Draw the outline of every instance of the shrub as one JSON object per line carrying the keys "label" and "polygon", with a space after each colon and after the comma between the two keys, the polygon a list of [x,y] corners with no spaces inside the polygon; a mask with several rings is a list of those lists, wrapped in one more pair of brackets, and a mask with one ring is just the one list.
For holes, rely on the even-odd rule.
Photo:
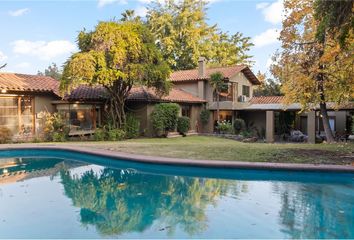
{"label": "shrub", "polygon": [[178,115],[180,108],[178,104],[172,103],[163,103],[159,104],[156,104],[154,110],[151,115],[151,118],[154,130],[156,131],[157,136],[160,136],[166,134],[166,132],[170,131],[174,131],[176,128]]}
{"label": "shrub", "polygon": [[67,140],[67,138],[65,134],[66,133],[60,132],[54,132],[52,135],[52,141],[57,142],[63,142]]}
{"label": "shrub", "polygon": [[203,125],[207,125],[209,121],[210,115],[210,111],[205,109],[201,111],[200,116],[201,122]]}
{"label": "shrub", "polygon": [[135,138],[139,136],[140,122],[138,119],[131,114],[127,114],[125,127],[126,137],[126,138],[130,139],[131,138]]}
{"label": "shrub", "polygon": [[177,121],[177,131],[183,135],[185,135],[188,131],[190,127],[190,121],[189,117],[181,116],[183,117],[179,117]]}
{"label": "shrub", "polygon": [[232,133],[232,124],[228,121],[224,120],[220,122],[218,122],[217,129],[222,133]]}
{"label": "shrub", "polygon": [[246,138],[249,138],[254,136],[254,134],[250,131],[246,130],[242,130],[240,133],[240,135],[241,135]]}
{"label": "shrub", "polygon": [[120,141],[124,139],[125,135],[125,131],[121,129],[109,129],[107,132],[107,137],[109,141]]}
{"label": "shrub", "polygon": [[233,125],[235,132],[235,134],[240,134],[240,132],[246,129],[246,125],[244,120],[239,118],[238,118],[234,120],[234,124]]}
{"label": "shrub", "polygon": [[106,133],[105,135],[105,130],[100,128],[97,128],[95,131],[94,136],[94,140],[97,141],[104,141],[106,137],[105,138]]}
{"label": "shrub", "polygon": [[0,142],[1,144],[6,143],[10,141],[11,141],[13,135],[10,129],[9,129],[5,127],[0,127]]}
{"label": "shrub", "polygon": [[65,141],[68,139],[69,129],[62,114],[60,113],[56,113],[52,114],[48,112],[46,112],[43,117],[44,119],[44,130],[43,128],[45,140],[50,141]]}

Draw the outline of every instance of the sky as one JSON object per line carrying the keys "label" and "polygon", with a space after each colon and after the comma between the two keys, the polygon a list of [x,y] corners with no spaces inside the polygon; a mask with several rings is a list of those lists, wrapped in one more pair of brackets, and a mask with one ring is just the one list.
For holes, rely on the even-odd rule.
{"label": "sky", "polygon": [[[38,0],[34,1],[28,0],[0,0],[0,65],[7,63],[6,67],[0,71],[20,73],[35,74],[39,71],[43,71],[53,62],[61,67],[71,54],[77,51],[76,38],[79,31],[84,29],[92,30],[99,21],[111,20],[115,17],[119,19],[126,9],[132,9],[143,18],[151,0],[83,0],[79,1],[59,0]],[[208,5],[207,17],[210,24],[217,24],[219,28],[232,34],[240,31],[245,36],[251,37],[252,41],[255,45],[250,52],[255,62],[252,68],[254,72],[269,72],[268,68],[271,62],[271,57],[280,46],[278,38],[281,27],[283,5],[282,0],[265,1],[227,0],[213,0]]]}

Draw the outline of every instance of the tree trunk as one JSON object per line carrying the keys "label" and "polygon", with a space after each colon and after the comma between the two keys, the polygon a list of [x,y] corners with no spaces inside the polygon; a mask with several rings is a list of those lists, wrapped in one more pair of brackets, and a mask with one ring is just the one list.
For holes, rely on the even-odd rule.
{"label": "tree trunk", "polygon": [[330,127],[328,114],[327,111],[326,104],[325,102],[321,102],[320,105],[320,112],[322,116],[322,120],[324,131],[325,131],[326,139],[328,143],[332,143],[335,142],[332,131]]}
{"label": "tree trunk", "polygon": [[[317,74],[317,87],[320,94],[320,112],[322,116],[322,121],[326,137],[326,142],[331,143],[335,142],[332,131],[331,131],[329,123],[329,119],[326,104],[326,100],[324,90],[324,83],[325,79],[323,74],[322,71],[324,69],[324,65],[320,62],[319,67],[320,73]],[[319,57],[320,61],[324,53],[325,39],[325,38],[321,41],[322,48],[319,52]]]}
{"label": "tree trunk", "polygon": [[109,94],[109,98],[110,98],[108,102],[109,106],[108,105],[111,123],[111,127],[114,128],[122,128],[124,125],[126,120],[125,107],[125,101],[131,88],[131,86],[125,84],[120,82],[121,81],[117,81],[113,86],[107,87],[106,88]]}

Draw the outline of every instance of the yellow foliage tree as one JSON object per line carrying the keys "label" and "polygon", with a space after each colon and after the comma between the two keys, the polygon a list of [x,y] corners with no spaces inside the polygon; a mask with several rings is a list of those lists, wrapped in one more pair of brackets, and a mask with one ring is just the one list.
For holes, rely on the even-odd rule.
{"label": "yellow foliage tree", "polygon": [[[354,95],[353,60],[353,44],[349,44],[347,49],[341,48],[338,39],[332,34],[325,34],[325,37],[318,39],[317,34],[320,21],[315,16],[315,8],[313,0],[285,0],[284,5],[286,18],[283,22],[283,26],[280,36],[283,51],[275,55],[276,63],[271,66],[272,73],[279,79],[282,84],[282,91],[285,95],[286,103],[300,102],[302,106],[302,110],[313,110],[319,105],[326,137],[328,142],[333,142],[334,138],[331,129],[330,129],[326,103],[333,102],[336,108],[352,99]],[[352,29],[346,41],[353,43],[353,33]]]}

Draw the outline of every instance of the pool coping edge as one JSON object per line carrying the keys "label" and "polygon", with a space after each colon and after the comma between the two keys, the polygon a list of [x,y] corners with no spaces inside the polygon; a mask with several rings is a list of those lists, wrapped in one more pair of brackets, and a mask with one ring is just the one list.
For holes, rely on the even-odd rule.
{"label": "pool coping edge", "polygon": [[250,169],[267,170],[314,171],[327,172],[341,172],[354,173],[354,165],[338,165],[316,164],[286,163],[256,162],[242,162],[218,160],[201,160],[189,159],[175,158],[152,156],[141,155],[121,152],[104,149],[99,149],[95,148],[87,149],[83,147],[75,146],[76,147],[61,145],[31,145],[27,144],[25,145],[0,145],[0,151],[13,150],[28,150],[32,149],[39,150],[53,150],[68,151],[99,156],[122,160],[126,160],[143,163],[185,166],[197,167],[218,168]]}

